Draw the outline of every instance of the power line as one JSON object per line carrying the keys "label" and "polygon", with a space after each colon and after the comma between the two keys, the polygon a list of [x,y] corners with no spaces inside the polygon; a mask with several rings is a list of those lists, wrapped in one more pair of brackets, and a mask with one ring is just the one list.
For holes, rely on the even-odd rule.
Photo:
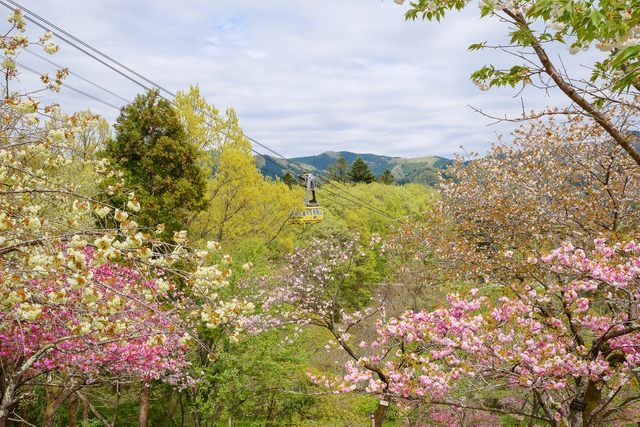
{"label": "power line", "polygon": [[[62,86],[63,86],[77,93],[85,96],[92,99],[105,105],[113,108],[120,111],[120,107],[115,106],[115,105],[101,99],[81,90],[70,85],[62,81]],[[21,68],[34,74],[40,76],[44,74],[37,71],[32,68],[22,64],[16,61],[16,65]]]}
{"label": "power line", "polygon": [[[176,94],[168,90],[155,82],[123,64],[89,44],[59,27],[32,11],[12,0],[7,0],[16,7],[33,16],[46,24],[44,25],[28,16],[24,18],[33,23],[46,31],[50,31],[59,39],[74,47],[81,52],[146,90],[151,90],[149,87],[130,76],[86,50],[69,39],[73,40],[102,57],[114,63],[160,90],[175,98]],[[369,208],[368,209],[391,219],[395,219],[371,204],[351,194],[345,190],[338,187],[326,178],[319,174],[319,178],[323,180],[327,184],[335,187],[352,198],[358,201],[361,206]],[[312,173],[312,172],[286,158],[286,157],[247,135],[243,131],[243,136],[253,143],[265,149],[279,157],[289,164],[293,164],[306,173]],[[70,86],[66,85],[70,89],[83,94],[97,101],[115,108],[120,109],[105,101],[99,100],[93,96]],[[161,94],[158,95],[167,101],[172,105],[175,105],[173,100],[167,98]],[[0,0],[0,4],[10,9],[14,9],[3,0]],[[95,86],[112,94],[112,92],[99,85],[92,83]],[[257,152],[252,147],[252,151],[266,159],[267,157]],[[220,130],[219,132],[225,136],[228,136],[225,132]],[[214,127],[205,122],[206,125],[212,128]],[[353,201],[340,196],[353,203]],[[119,98],[124,99],[118,95],[115,95]],[[88,79],[82,78],[83,80],[88,81]],[[68,37],[60,35],[63,34]]]}
{"label": "power line", "polygon": [[[176,96],[174,92],[169,91],[151,80],[140,74],[118,61],[77,37],[73,35],[20,4],[13,0],[6,0],[14,6],[35,17],[51,28],[46,28],[42,25],[27,18],[31,22],[46,30],[50,31],[59,38],[68,42],[68,41],[58,33],[63,34],[100,56],[116,64],[122,68],[148,83],[174,97]],[[98,58],[85,51],[84,52],[105,65],[107,65]],[[6,5],[3,0],[2,4],[11,9],[11,7]],[[134,81],[137,84],[149,89],[138,82]],[[128,77],[127,78],[132,81],[134,80]],[[126,77],[123,73],[120,74]]]}
{"label": "power line", "polygon": [[85,82],[115,97],[119,99],[128,104],[131,103],[131,100],[125,98],[103,86],[96,83],[69,69],[43,56],[29,49],[24,48],[25,51],[58,68],[59,69],[67,69],[68,73]]}
{"label": "power line", "polygon": [[[25,14],[25,19],[43,29],[49,31],[61,40],[74,47],[83,53],[119,74],[139,86],[147,90],[152,89],[143,84],[104,61],[66,38],[53,30],[34,19],[26,15]],[[32,13],[28,10],[15,2],[9,0],[17,7],[30,14]],[[2,0],[0,0],[0,4],[13,11],[13,7]],[[42,22],[48,22],[44,18]],[[33,14],[33,16],[38,16],[37,14]]]}
{"label": "power line", "polygon": [[[347,197],[343,195],[338,192],[331,191],[328,187],[324,186],[322,190],[327,192],[343,199],[349,202],[349,203],[358,205],[375,213],[383,216],[392,220],[396,220],[397,219],[380,210],[370,208],[370,207],[359,202],[358,199],[354,200]],[[262,154],[259,155],[265,159],[265,161],[269,161],[278,167],[282,168],[283,166],[279,164],[269,157]],[[342,191],[351,197],[356,198],[350,193],[346,192]],[[294,176],[299,174],[297,172],[293,171]],[[285,167],[288,172],[292,172],[290,169]]]}
{"label": "power line", "polygon": [[[84,96],[101,103],[118,111],[120,111],[120,107],[117,106],[89,93],[74,87],[63,82],[61,85]],[[335,195],[348,201],[348,202],[357,204],[367,209],[371,210],[371,209],[340,194],[332,191],[327,188],[323,188],[329,193]],[[282,166],[269,157],[262,154],[251,147],[250,149],[253,153],[262,157],[265,161],[269,161],[277,166],[277,167],[282,168]],[[17,66],[38,76],[43,75],[43,73],[23,64],[16,62]],[[373,211],[374,212],[392,219],[394,218],[384,213]],[[273,171],[274,175],[284,179],[284,177],[279,175],[277,171]],[[219,132],[225,136],[230,137],[226,132],[220,130]],[[205,125],[213,129],[213,125],[205,122]],[[89,79],[83,78],[89,82],[92,83]],[[299,174],[293,171],[294,175],[298,175]],[[288,168],[287,171],[291,172]]]}

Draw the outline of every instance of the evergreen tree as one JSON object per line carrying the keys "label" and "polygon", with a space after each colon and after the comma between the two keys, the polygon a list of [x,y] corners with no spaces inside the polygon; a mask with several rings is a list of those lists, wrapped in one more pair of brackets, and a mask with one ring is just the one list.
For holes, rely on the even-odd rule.
{"label": "evergreen tree", "polygon": [[375,176],[371,171],[369,167],[361,158],[357,158],[353,163],[350,171],[348,175],[351,181],[355,183],[363,182],[366,183],[370,183],[375,180]]}
{"label": "evergreen tree", "polygon": [[296,181],[293,175],[288,171],[283,175],[283,177],[282,181],[291,189],[296,182]]}
{"label": "evergreen tree", "polygon": [[201,152],[194,144],[190,143],[174,109],[168,101],[161,98],[158,91],[154,90],[137,96],[133,103],[123,108],[114,127],[116,132],[115,139],[109,139],[105,145],[105,154],[124,171],[126,185],[135,190],[138,199],[143,207],[136,219],[142,226],[150,226],[161,223],[166,227],[162,237],[168,240],[173,236],[173,232],[185,229],[190,218],[206,207],[205,191],[206,187],[206,177],[198,161],[201,157]]}
{"label": "evergreen tree", "polygon": [[333,164],[328,167],[327,171],[332,181],[343,182],[347,182],[349,179],[349,165],[344,157],[340,156]]}
{"label": "evergreen tree", "polygon": [[378,178],[378,182],[382,183],[383,184],[391,185],[395,182],[395,178],[389,169],[386,169]]}

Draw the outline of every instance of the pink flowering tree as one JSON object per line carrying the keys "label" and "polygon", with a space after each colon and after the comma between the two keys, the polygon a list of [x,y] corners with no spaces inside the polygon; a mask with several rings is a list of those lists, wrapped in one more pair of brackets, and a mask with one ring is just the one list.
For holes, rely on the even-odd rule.
{"label": "pink flowering tree", "polygon": [[410,311],[377,325],[377,338],[360,346],[369,350],[369,354],[348,365],[345,377],[331,379],[323,377],[316,380],[338,390],[358,390],[375,393],[386,392],[401,401],[514,415],[555,425],[601,425],[634,410],[640,396],[637,385],[640,356],[640,247],[633,242],[609,245],[600,238],[589,252],[566,244],[540,259],[528,256],[529,273],[510,283],[487,283],[480,289],[471,289],[467,295],[450,294],[440,308],[430,311]]}
{"label": "pink flowering tree", "polygon": [[194,381],[188,377],[187,334],[177,327],[180,323],[178,313],[168,303],[172,292],[164,279],[148,280],[134,269],[113,263],[95,264],[91,256],[87,254],[85,262],[92,264],[92,286],[84,286],[70,277],[34,280],[21,288],[25,295],[13,290],[2,303],[3,309],[0,313],[0,357],[6,385],[3,391],[2,409],[9,412],[18,401],[22,390],[28,389],[32,381],[40,381],[47,374],[54,373],[63,379],[55,387],[55,396],[49,402],[44,414],[44,425],[51,425],[54,415],[63,401],[86,385],[114,380],[137,379],[143,381],[162,380],[178,387],[186,387]]}

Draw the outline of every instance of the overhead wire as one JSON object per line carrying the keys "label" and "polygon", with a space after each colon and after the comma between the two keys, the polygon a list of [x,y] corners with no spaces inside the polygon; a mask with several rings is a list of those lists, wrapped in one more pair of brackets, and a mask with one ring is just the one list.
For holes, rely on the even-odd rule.
{"label": "overhead wire", "polygon": [[[139,78],[152,85],[158,89],[163,91],[173,97],[176,97],[176,94],[159,85],[155,82],[151,80],[110,56],[70,33],[42,17],[36,13],[26,8],[14,0],[6,0],[14,6],[35,17],[50,27],[49,30],[59,38],[61,36],[50,29],[53,29],[60,33],[61,33],[90,50],[94,52],[98,55],[110,61]],[[36,24],[37,25],[44,29],[42,25]]]}
{"label": "overhead wire", "polygon": [[[176,94],[120,62],[47,20],[36,13],[24,7],[13,0],[6,0],[11,4],[43,22],[45,26],[29,16],[25,15],[25,19],[43,29],[49,31],[58,38],[93,59],[146,90],[152,89],[86,50],[88,49],[92,51],[138,77],[151,85],[155,88],[166,93],[175,98]],[[324,190],[347,200],[351,203],[356,203],[374,212],[393,220],[396,219],[368,202],[357,197],[336,185],[320,173],[317,176],[329,186],[333,186],[353,199],[352,200],[329,190],[325,185]],[[243,136],[253,143],[276,155],[287,163],[295,166],[305,173],[314,174],[302,166],[294,162],[257,140],[243,133]],[[112,104],[99,99],[68,84],[64,84],[67,88],[111,107],[119,109]],[[75,76],[110,94],[128,102],[125,98],[75,73]],[[251,151],[267,160],[272,156],[262,154],[251,148]],[[60,68],[59,65],[33,52],[29,52]],[[10,9],[14,9],[3,0],[0,0],[0,4]],[[160,94],[158,95],[175,106],[174,101]],[[70,38],[86,48],[86,49],[69,40]],[[228,136],[224,131],[218,130],[223,136]],[[209,127],[213,128],[211,124],[205,123]],[[297,171],[296,175],[301,174]]]}
{"label": "overhead wire", "polygon": [[[62,82],[61,85],[77,93],[87,97],[117,110],[120,110],[120,107],[116,106],[113,104],[103,100],[84,91],[68,84],[66,82]],[[16,64],[18,67],[37,75],[41,76],[43,74],[32,68],[23,64],[16,62]]]}
{"label": "overhead wire", "polygon": [[131,103],[131,100],[125,98],[103,86],[94,82],[71,70],[43,56],[34,51],[27,48],[24,48],[23,50],[34,56],[39,58],[44,61],[60,69],[66,69],[69,74],[109,94],[121,100],[126,103]]}

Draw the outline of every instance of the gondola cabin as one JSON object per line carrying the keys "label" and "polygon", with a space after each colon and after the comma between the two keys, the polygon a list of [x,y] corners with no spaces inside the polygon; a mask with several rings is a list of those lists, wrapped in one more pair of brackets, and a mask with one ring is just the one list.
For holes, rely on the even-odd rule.
{"label": "gondola cabin", "polygon": [[298,212],[291,211],[291,218],[292,222],[300,224],[316,223],[324,220],[324,215],[323,208],[319,207],[310,207]]}
{"label": "gondola cabin", "polygon": [[316,189],[315,177],[311,174],[304,174],[301,178],[305,180],[306,192],[304,201],[305,203],[305,208],[301,211],[291,211],[290,216],[293,223],[300,224],[308,224],[320,222],[324,220],[324,213],[323,209],[319,204],[316,198],[315,188]]}

